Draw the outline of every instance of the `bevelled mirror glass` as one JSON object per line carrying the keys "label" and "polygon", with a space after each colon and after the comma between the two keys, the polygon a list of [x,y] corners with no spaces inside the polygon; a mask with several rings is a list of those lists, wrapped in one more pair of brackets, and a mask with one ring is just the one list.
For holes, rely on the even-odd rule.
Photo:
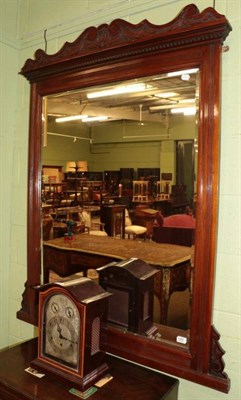
{"label": "bevelled mirror glass", "polygon": [[[170,270],[176,266],[173,257],[186,267],[181,272],[188,283],[188,305],[187,322],[180,335],[179,327],[168,323],[167,318],[155,321],[161,328],[159,339],[109,325],[106,330],[106,350],[114,354],[159,370],[188,379],[225,392],[229,391],[229,379],[225,373],[218,333],[212,325],[212,305],[216,244],[219,155],[219,133],[220,61],[223,42],[231,29],[227,19],[210,7],[200,13],[194,4],[184,8],[174,20],[165,25],[157,26],[145,21],[135,25],[120,20],[95,28],[87,28],[73,44],[68,43],[57,53],[51,56],[40,50],[35,53],[35,60],[27,60],[21,72],[31,83],[29,147],[28,242],[28,277],[18,317],[36,325],[38,297],[34,287],[50,279],[46,274],[47,257],[43,249],[42,200],[46,205],[46,176],[51,176],[51,166],[64,168],[60,172],[75,185],[69,195],[59,201],[71,201],[70,206],[83,205],[90,193],[88,185],[77,185],[84,176],[79,174],[78,168],[88,168],[79,161],[87,161],[91,181],[100,181],[94,174],[109,172],[107,196],[102,187],[101,204],[123,196],[123,192],[131,203],[141,194],[132,187],[132,194],[127,197],[130,181],[111,179],[111,172],[116,171],[118,161],[120,169],[133,169],[135,182],[146,181],[145,168],[153,177],[151,195],[156,207],[163,215],[168,214],[170,188],[176,185],[186,187],[182,204],[195,220],[195,238],[191,246],[176,246],[171,259],[164,245],[155,241],[152,245],[162,249],[161,267],[155,285],[162,288],[159,300],[163,311],[157,313],[162,319],[170,304],[171,292],[166,289],[174,285],[178,290],[178,281],[173,280]],[[137,91],[106,96],[106,91],[142,85]],[[55,119],[71,115],[81,115],[81,122],[59,123]],[[87,252],[92,254],[91,266],[99,267],[97,254],[90,248]],[[85,121],[83,115],[90,117],[106,117],[101,121]],[[65,169],[68,162],[75,163],[73,172],[69,173]],[[141,258],[141,249],[134,254],[125,250],[132,257]],[[78,254],[73,253],[70,264],[76,266],[73,259],[81,254],[78,248]],[[149,257],[144,255],[148,263],[155,266],[155,261]],[[142,247],[151,245],[148,240],[140,242]],[[68,242],[65,247],[69,257],[71,246]],[[49,246],[46,240],[43,247],[54,249],[55,245]],[[183,117],[188,110],[194,114]],[[49,253],[50,265],[54,257]],[[116,244],[121,239],[111,238]],[[123,154],[118,158],[119,151],[121,147]],[[60,146],[58,153],[52,149]],[[190,181],[184,185],[184,178]],[[105,258],[109,262],[109,252]],[[99,96],[105,90],[105,96]]]}
{"label": "bevelled mirror glass", "polygon": [[[91,218],[92,236],[106,233],[119,239],[123,237],[121,229],[116,226],[113,232],[102,220],[104,233],[100,232],[100,220],[103,215],[103,208],[125,207],[137,225],[146,227],[145,235],[135,237],[136,242],[142,241],[147,249],[145,261],[149,261],[148,252],[158,254],[167,249],[169,258],[172,254],[171,266],[166,259],[167,268],[172,269],[171,279],[176,280],[175,285],[166,283],[163,287],[163,293],[159,293],[155,284],[153,322],[159,334],[154,336],[160,340],[169,340],[173,343],[182,342],[188,347],[192,302],[192,273],[178,277],[188,265],[179,263],[179,259],[190,256],[189,265],[192,269],[195,244],[196,183],[197,179],[199,82],[199,71],[195,69],[178,71],[100,86],[54,94],[43,98],[45,114],[43,119],[42,162],[42,233],[46,251],[58,242],[49,240],[65,236],[67,230],[66,219],[71,212],[69,225],[72,223],[74,232],[89,233],[88,218]],[[54,262],[56,255],[52,254],[43,260],[43,271],[44,283],[63,278],[61,269]],[[139,186],[147,182],[147,193],[139,194],[134,192],[135,185]],[[92,269],[87,276],[98,281],[98,273]],[[131,242],[133,256],[137,256],[135,243]],[[181,228],[168,226],[168,224],[176,224],[179,219]],[[177,248],[168,244],[188,246],[188,249]],[[168,330],[167,326],[180,329],[180,331]],[[162,299],[166,290],[166,299],[165,304]],[[160,246],[156,243],[165,243],[169,246]],[[153,264],[156,269],[164,266]],[[91,237],[93,252],[95,247]],[[152,242],[153,246],[148,246],[147,242]],[[158,276],[155,281],[164,279]],[[119,256],[125,258],[125,252]],[[160,262],[157,255],[156,263]],[[68,161],[73,159],[82,161]]]}

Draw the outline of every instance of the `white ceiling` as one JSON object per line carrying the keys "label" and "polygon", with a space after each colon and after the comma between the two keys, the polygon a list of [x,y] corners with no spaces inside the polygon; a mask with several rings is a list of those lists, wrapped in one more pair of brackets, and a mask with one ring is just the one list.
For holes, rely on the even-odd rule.
{"label": "white ceiling", "polygon": [[[170,114],[170,109],[173,108],[198,105],[198,73],[189,73],[189,80],[183,80],[183,74],[171,77],[166,74],[162,75],[118,83],[97,87],[93,87],[86,89],[76,91],[60,93],[55,95],[48,96],[47,101],[47,113],[49,118],[55,118],[61,116],[66,116],[84,114],[91,116],[96,116],[105,115],[111,120],[128,120],[161,122],[163,117]],[[138,83],[143,83],[148,86],[148,89],[133,93],[128,93],[90,99],[86,96],[90,93],[103,90],[116,88],[118,86],[128,85]],[[160,96],[168,92],[173,92],[177,95],[171,95],[167,98],[161,98]],[[160,105],[162,109],[151,109]],[[188,100],[193,102],[187,103]]]}

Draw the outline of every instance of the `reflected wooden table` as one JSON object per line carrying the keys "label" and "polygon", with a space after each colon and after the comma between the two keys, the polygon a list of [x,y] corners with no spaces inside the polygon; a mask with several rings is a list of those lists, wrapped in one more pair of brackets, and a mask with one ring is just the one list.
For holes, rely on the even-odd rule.
{"label": "reflected wooden table", "polygon": [[166,324],[169,300],[172,293],[176,291],[183,291],[188,288],[191,289],[191,259],[193,250],[189,247],[180,246],[168,244],[138,241],[123,239],[118,239],[111,237],[103,237],[80,234],[74,235],[73,240],[67,241],[63,238],[58,238],[44,242],[43,247],[43,257],[44,279],[45,283],[49,281],[49,272],[51,270],[63,277],[82,271],[86,277],[88,269],[96,269],[112,261],[116,261],[131,258],[138,258],[144,261],[160,272],[155,275],[154,284],[154,293],[158,298],[160,302],[161,314],[161,323]]}

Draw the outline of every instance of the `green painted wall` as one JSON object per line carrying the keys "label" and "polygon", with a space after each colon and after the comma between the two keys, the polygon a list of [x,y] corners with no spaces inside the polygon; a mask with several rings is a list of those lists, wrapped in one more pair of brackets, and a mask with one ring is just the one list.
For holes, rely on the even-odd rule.
{"label": "green painted wall", "polygon": [[[54,121],[48,124],[48,132],[71,136],[71,138],[66,137],[48,135],[47,147],[43,147],[42,154],[43,165],[62,165],[65,169],[66,161],[71,161],[83,160],[88,161],[89,171],[119,170],[121,168],[157,168],[161,168],[161,172],[171,172],[175,176],[175,148],[174,141],[180,139],[194,139],[196,136],[196,126],[195,118],[190,116],[187,117],[175,116],[170,119],[168,130],[164,124],[160,124],[148,123],[144,126],[140,126],[137,121],[120,121],[104,123],[104,122],[88,127],[83,123],[57,123]],[[93,140],[92,144],[85,140],[74,140],[72,136],[88,138]]]}

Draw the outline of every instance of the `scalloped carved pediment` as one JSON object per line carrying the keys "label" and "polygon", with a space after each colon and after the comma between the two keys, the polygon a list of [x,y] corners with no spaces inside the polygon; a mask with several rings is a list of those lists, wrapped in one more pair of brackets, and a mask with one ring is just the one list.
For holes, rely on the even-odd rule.
{"label": "scalloped carved pediment", "polygon": [[[143,52],[148,53],[147,42],[151,42],[149,51],[153,51],[153,45],[157,51],[165,50],[169,48],[182,47],[198,42],[203,43],[207,41],[218,39],[224,41],[226,37],[231,29],[224,16],[219,14],[211,7],[206,9],[200,13],[198,8],[193,4],[185,7],[171,22],[161,25],[155,25],[146,20],[135,25],[121,19],[117,19],[109,24],[103,24],[98,27],[89,27],[72,43],[66,42],[62,48],[55,54],[49,56],[44,50],[40,49],[35,52],[35,59],[28,59],[22,69],[20,73],[31,81],[35,80],[37,75],[38,79],[42,76],[49,76],[58,72],[58,64],[61,63],[61,72],[63,72],[63,63],[66,63],[65,71],[76,70],[74,69],[90,65],[100,61],[100,58],[111,60],[118,59],[119,51],[122,47],[122,52],[121,56],[123,59],[123,48],[126,48],[126,57],[132,57]],[[134,42],[135,48],[130,48]],[[111,51],[111,56],[106,54]],[[145,49],[141,46],[145,43]],[[37,70],[37,74],[33,73]]]}

